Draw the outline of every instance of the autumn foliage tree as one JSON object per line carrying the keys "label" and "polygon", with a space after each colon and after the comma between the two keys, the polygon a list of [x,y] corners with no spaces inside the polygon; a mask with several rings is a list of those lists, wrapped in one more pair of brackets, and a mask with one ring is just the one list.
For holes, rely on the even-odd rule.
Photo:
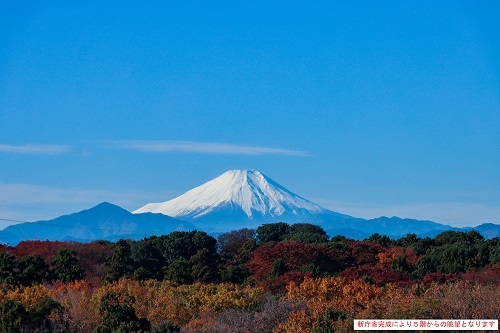
{"label": "autumn foliage tree", "polygon": [[316,276],[327,275],[341,272],[345,267],[346,262],[349,262],[349,253],[344,252],[335,248],[331,248],[326,245],[314,245],[301,242],[290,241],[288,242],[273,243],[259,247],[254,253],[247,265],[252,275],[257,284],[269,290],[274,291],[283,290],[286,285],[292,281],[299,282],[306,276]]}
{"label": "autumn foliage tree", "polygon": [[500,313],[500,304],[493,295],[500,294],[500,238],[486,240],[475,231],[463,232],[447,231],[434,238],[420,238],[411,233],[395,241],[377,233],[362,241],[336,236],[327,241],[323,229],[307,223],[269,223],[256,230],[244,229],[220,235],[218,240],[201,231],[175,232],[168,235],[147,237],[140,241],[122,240],[113,243],[105,241],[86,243],[29,241],[13,246],[0,246],[0,332],[140,332],[183,332],[190,333],[237,332],[310,333],[351,332],[354,318],[379,319],[430,318],[497,318]]}

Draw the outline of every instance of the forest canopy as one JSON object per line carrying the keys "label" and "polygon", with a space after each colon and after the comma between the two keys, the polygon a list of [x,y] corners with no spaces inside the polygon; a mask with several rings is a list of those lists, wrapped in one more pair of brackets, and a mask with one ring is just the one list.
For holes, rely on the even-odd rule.
{"label": "forest canopy", "polygon": [[491,295],[500,295],[500,238],[486,240],[474,230],[467,232],[446,231],[433,238],[419,238],[413,233],[396,240],[376,233],[361,241],[339,236],[329,238],[321,227],[306,223],[289,224],[280,222],[265,224],[256,229],[240,229],[214,236],[201,231],[173,232],[136,241],[123,239],[116,242],[98,241],[87,243],[39,241],[24,241],[13,247],[0,245],[0,332],[15,332],[63,331],[68,332],[223,332],[230,330],[239,332],[297,332],[350,332],[355,318],[483,318],[500,319],[500,307]]}

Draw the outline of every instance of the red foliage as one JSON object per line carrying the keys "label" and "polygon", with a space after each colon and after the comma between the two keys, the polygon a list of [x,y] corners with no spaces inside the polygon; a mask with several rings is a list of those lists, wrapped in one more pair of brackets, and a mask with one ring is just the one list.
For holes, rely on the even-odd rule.
{"label": "red foliage", "polygon": [[366,277],[370,282],[374,283],[379,286],[383,286],[388,283],[400,283],[405,282],[410,280],[408,273],[402,273],[383,267],[378,266],[378,267],[369,266],[365,266],[356,268],[356,267],[349,268],[343,271],[340,276],[345,278],[350,281],[361,279]]}
{"label": "red foliage", "polygon": [[73,249],[73,243],[56,241],[22,241],[12,249],[11,253],[19,258],[28,255],[38,255],[43,258],[45,262],[49,263],[56,257],[57,253],[60,248],[68,248]]}
{"label": "red foliage", "polygon": [[107,272],[108,268],[105,261],[112,255],[113,247],[111,243],[92,242],[90,243],[74,243],[73,248],[77,254],[77,258],[80,264],[84,269],[86,274],[85,278],[87,282],[93,286],[99,286],[101,282],[104,278]]}
{"label": "red foliage", "polygon": [[50,264],[57,255],[59,248],[67,248],[76,251],[76,256],[78,261],[85,271],[87,281],[93,285],[99,285],[104,276],[107,269],[106,260],[112,253],[113,249],[112,244],[99,242],[84,243],[72,242],[48,241],[22,241],[16,247],[11,247],[9,252],[19,258],[28,255],[38,255],[43,258],[46,263]]}
{"label": "red foliage", "polygon": [[485,268],[479,271],[468,271],[462,274],[462,278],[477,284],[497,284],[500,280],[500,264],[498,264],[493,266]]}
{"label": "red foliage", "polygon": [[[292,241],[286,242],[275,243],[259,247],[253,254],[247,266],[252,274],[252,278],[261,286],[268,290],[275,291],[282,291],[288,283],[292,281],[300,283],[305,276],[313,276],[317,274],[327,274],[342,271],[345,267],[345,262],[348,261],[349,254],[336,249],[332,249],[325,245],[315,245]],[[281,272],[273,272],[273,263],[280,259],[282,262]]]}
{"label": "red foliage", "polygon": [[0,244],[0,253],[6,252],[10,252],[12,251],[12,247],[4,244]]}
{"label": "red foliage", "polygon": [[386,249],[380,244],[368,241],[350,241],[349,244],[353,256],[358,266],[363,266],[365,265],[374,266],[377,264],[378,260],[377,256],[378,254],[386,251]]}
{"label": "red foliage", "polygon": [[438,283],[442,283],[455,281],[459,279],[459,276],[456,274],[448,274],[437,272],[435,273],[429,273],[424,276],[422,280],[424,284]]}

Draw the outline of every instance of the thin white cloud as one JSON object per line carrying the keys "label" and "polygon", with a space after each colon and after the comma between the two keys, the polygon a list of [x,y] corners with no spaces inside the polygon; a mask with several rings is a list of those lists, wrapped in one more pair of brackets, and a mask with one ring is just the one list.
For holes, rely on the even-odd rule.
{"label": "thin white cloud", "polygon": [[[39,220],[52,219],[61,215],[73,213],[90,208],[99,203],[105,201],[118,205],[126,209],[133,210],[160,197],[170,198],[174,193],[165,192],[141,194],[137,191],[132,191],[117,192],[91,189],[71,188],[58,188],[42,186],[30,184],[0,184],[0,229],[17,221],[34,221]],[[4,221],[6,220],[16,220],[14,221]]]}
{"label": "thin white cloud", "polygon": [[282,155],[305,156],[309,155],[309,153],[304,151],[265,147],[239,145],[218,143],[182,141],[140,141],[108,141],[104,143],[108,146],[112,148],[152,152],[186,152],[210,154],[244,155],[258,155],[269,154]]}
{"label": "thin white cloud", "polygon": [[412,203],[397,205],[382,205],[336,201],[316,199],[317,203],[329,209],[342,213],[357,217],[369,219],[384,216],[390,217],[395,216],[403,218],[409,218],[421,220],[428,220],[457,227],[473,227],[487,222],[500,223],[500,206],[495,206],[487,205],[480,203],[451,202],[421,203]]}
{"label": "thin white cloud", "polygon": [[39,144],[13,145],[0,144],[0,153],[26,154],[51,155],[63,154],[69,152],[71,149],[71,147],[66,145],[61,145]]}

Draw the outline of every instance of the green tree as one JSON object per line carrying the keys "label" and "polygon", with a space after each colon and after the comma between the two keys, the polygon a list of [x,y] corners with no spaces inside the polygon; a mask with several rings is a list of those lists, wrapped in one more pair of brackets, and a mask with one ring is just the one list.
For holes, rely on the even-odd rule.
{"label": "green tree", "polygon": [[417,242],[412,245],[411,248],[413,248],[416,254],[420,256],[421,255],[423,255],[432,249],[436,244],[435,240],[430,238],[431,237],[424,237],[426,238],[421,238],[417,240]]}
{"label": "green tree", "polygon": [[156,327],[150,332],[154,333],[179,333],[180,331],[180,327],[168,321],[164,321],[166,322],[162,323]]}
{"label": "green tree", "polygon": [[377,243],[385,247],[387,247],[391,246],[393,242],[392,241],[387,235],[382,235],[378,233],[375,233],[366,239],[367,240],[376,243]]}
{"label": "green tree", "polygon": [[436,244],[440,245],[449,244],[453,244],[460,241],[472,244],[484,242],[484,237],[480,233],[475,230],[471,230],[467,232],[461,232],[449,230],[441,233],[436,236],[435,239]]}
{"label": "green tree", "polygon": [[18,282],[15,270],[17,269],[17,263],[15,259],[14,255],[6,252],[0,252],[0,283],[15,284]]}
{"label": "green tree", "polygon": [[134,271],[132,277],[138,280],[150,279],[163,280],[163,267],[167,264],[159,249],[154,246],[151,241],[146,240],[133,243],[131,246],[131,258],[133,262]]}
{"label": "green tree", "polygon": [[195,281],[207,283],[212,282],[218,282],[220,279],[218,272],[219,270],[219,262],[220,262],[218,254],[214,253],[211,253],[208,249],[204,248],[199,250],[196,254],[191,257],[189,261],[191,266],[191,275]]}
{"label": "green tree", "polygon": [[287,236],[286,234],[282,240],[289,241],[297,241],[311,244],[316,243],[324,243],[328,241],[328,236],[324,229],[319,226],[307,223],[297,223],[290,226]]}
{"label": "green tree", "polygon": [[231,265],[234,265],[236,261],[236,257],[240,251],[247,241],[253,241],[255,238],[255,230],[245,228],[237,230],[224,233],[219,236],[217,240],[218,242],[218,248],[221,259],[224,266],[227,267]]}
{"label": "green tree", "polygon": [[164,273],[165,279],[181,284],[189,284],[193,282],[193,279],[191,273],[191,265],[189,261],[184,258],[179,258],[172,261],[166,268]]}
{"label": "green tree", "polygon": [[264,224],[258,227],[256,231],[257,235],[257,240],[259,244],[264,244],[272,242],[280,242],[284,240],[286,236],[290,233],[290,225],[284,222],[278,222],[274,223]]}
{"label": "green tree", "polygon": [[221,271],[221,278],[223,282],[227,282],[239,284],[244,282],[250,275],[249,271],[245,266],[241,265],[233,265],[228,267]]}
{"label": "green tree", "polygon": [[96,333],[117,333],[146,332],[150,331],[151,325],[146,319],[137,317],[136,313],[132,305],[136,300],[131,296],[119,295],[112,292],[108,292],[102,297],[99,308],[99,312],[102,318],[102,323],[93,331]]}
{"label": "green tree", "polygon": [[[448,273],[459,273],[484,267],[489,262],[487,245],[482,243],[471,243],[458,238],[460,240],[453,242],[439,240],[442,245],[433,247],[424,255],[419,258],[416,264],[417,269],[415,273],[418,277],[423,277],[425,274],[433,272]],[[447,234],[453,236],[457,236],[454,234]],[[458,239],[454,237],[452,239]]]}
{"label": "green tree", "polygon": [[395,245],[398,246],[405,247],[409,247],[417,243],[420,239],[421,238],[418,238],[416,234],[412,233],[410,233],[400,238],[395,241]]}
{"label": "green tree", "polygon": [[48,264],[38,255],[28,255],[21,258],[18,263],[19,275],[19,281],[21,285],[28,286],[34,283],[41,283],[50,280],[50,272]]}
{"label": "green tree", "polygon": [[271,275],[275,277],[277,277],[281,276],[287,272],[288,268],[284,259],[280,257],[281,258],[278,258],[274,261],[273,262],[271,266]]}
{"label": "green tree", "polygon": [[202,231],[176,231],[162,237],[163,243],[163,255],[169,265],[173,261],[182,258],[188,260],[200,250],[205,249],[214,254],[217,252],[217,240],[213,237]]}
{"label": "green tree", "polygon": [[28,316],[29,320],[28,324],[31,328],[42,331],[50,330],[50,322],[48,316],[55,310],[61,307],[59,302],[56,301],[49,297],[45,297],[32,305],[28,311]]}
{"label": "green tree", "polygon": [[130,244],[126,240],[120,239],[115,243],[111,257],[108,260],[109,271],[106,277],[106,281],[115,281],[123,277],[130,277],[133,272],[133,267],[134,263],[131,257],[131,248]]}
{"label": "green tree", "polygon": [[346,244],[350,242],[350,241],[354,241],[354,239],[348,238],[346,236],[340,235],[335,235],[337,236],[333,236],[330,240],[330,242],[337,243],[346,243]]}
{"label": "green tree", "polygon": [[68,282],[83,279],[85,275],[84,268],[80,265],[76,256],[76,251],[66,248],[62,248],[58,250],[56,258],[52,262],[54,269],[55,278],[64,282]]}
{"label": "green tree", "polygon": [[234,258],[235,263],[239,265],[243,265],[247,263],[249,261],[252,254],[257,248],[258,247],[255,239],[249,239],[238,249],[237,254]]}
{"label": "green tree", "polygon": [[340,320],[346,319],[346,315],[343,311],[339,311],[335,310],[328,306],[325,311],[325,315],[317,319],[316,325],[311,331],[311,333],[334,333],[334,322]]}
{"label": "green tree", "polygon": [[487,246],[489,254],[489,262],[492,264],[500,264],[500,239],[499,237],[495,237],[487,241]]}
{"label": "green tree", "polygon": [[399,256],[392,260],[391,267],[392,270],[402,273],[412,273],[414,269],[414,267],[410,264],[407,261],[404,257]]}
{"label": "green tree", "polygon": [[24,331],[24,326],[26,325],[28,316],[26,311],[22,304],[16,302],[9,299],[0,302],[0,333],[20,333]]}

